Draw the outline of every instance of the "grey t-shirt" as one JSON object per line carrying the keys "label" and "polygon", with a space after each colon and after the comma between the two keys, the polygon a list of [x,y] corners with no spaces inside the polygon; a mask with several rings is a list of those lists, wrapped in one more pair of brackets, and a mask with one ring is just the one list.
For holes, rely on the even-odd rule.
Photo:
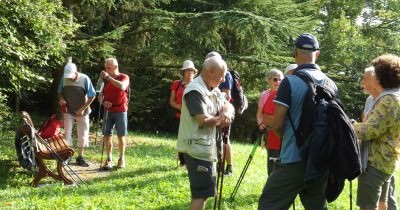
{"label": "grey t-shirt", "polygon": [[199,114],[203,114],[207,113],[207,105],[203,96],[198,92],[193,90],[189,92],[184,95],[184,99],[186,103],[188,109],[191,116],[194,116]]}

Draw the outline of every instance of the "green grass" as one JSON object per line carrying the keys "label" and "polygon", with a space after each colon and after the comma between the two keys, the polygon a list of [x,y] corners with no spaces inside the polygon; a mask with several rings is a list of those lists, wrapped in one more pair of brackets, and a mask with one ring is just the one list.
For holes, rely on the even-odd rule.
{"label": "green grass", "polygon": [[[189,184],[186,170],[182,168],[177,168],[175,146],[176,141],[174,137],[149,135],[145,134],[130,133],[128,137],[128,147],[126,153],[127,168],[123,170],[110,172],[110,176],[98,178],[89,181],[87,186],[72,187],[64,186],[59,182],[48,179],[40,183],[46,183],[37,189],[29,186],[33,178],[33,174],[21,168],[16,159],[13,133],[4,133],[0,140],[0,209],[7,209],[147,209],[188,209],[190,198]],[[224,179],[223,196],[223,209],[256,209],[259,196],[267,178],[266,153],[258,148],[241,185],[233,203],[227,201],[248,158],[254,145],[233,143],[234,159],[234,175]],[[349,209],[349,187],[347,182],[344,190],[336,201],[328,205],[328,209]],[[101,147],[98,142],[85,151],[87,159],[98,165],[101,158]],[[355,208],[357,181],[353,181],[353,208]],[[214,200],[209,198],[206,209],[212,209]],[[297,197],[296,204],[296,210],[304,209]],[[400,177],[398,171],[396,175],[397,186],[400,186]],[[114,158],[118,156],[115,149]],[[400,194],[399,187],[396,195]]]}

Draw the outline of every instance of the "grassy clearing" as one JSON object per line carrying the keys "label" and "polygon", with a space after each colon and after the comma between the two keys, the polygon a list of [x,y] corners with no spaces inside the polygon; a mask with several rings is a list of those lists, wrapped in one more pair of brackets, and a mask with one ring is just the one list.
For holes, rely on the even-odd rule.
{"label": "grassy clearing", "polygon": [[[118,171],[111,171],[109,176],[89,180],[87,186],[75,187],[62,186],[61,182],[56,182],[50,179],[43,180],[44,185],[38,188],[33,188],[28,185],[33,180],[33,175],[20,167],[16,159],[13,133],[5,133],[0,139],[0,208],[9,209],[134,209],[188,209],[190,197],[189,184],[186,170],[182,168],[177,168],[174,137],[149,135],[145,134],[130,133],[128,139],[128,146],[126,154],[127,169]],[[234,175],[224,179],[223,197],[224,195],[223,209],[256,209],[259,196],[267,178],[266,153],[258,148],[233,203],[227,202],[254,145],[233,143],[234,159]],[[348,182],[345,187],[340,197],[334,202],[328,205],[329,209],[349,209],[350,203]],[[99,142],[86,150],[86,157],[93,164],[99,165],[101,157],[101,146]],[[355,207],[357,182],[353,181],[353,207]],[[298,198],[295,205],[297,210],[304,209]],[[209,199],[206,209],[212,209],[214,199]],[[400,177],[398,171],[396,175],[397,186],[400,186]],[[114,150],[114,160],[117,156],[117,150]],[[399,187],[396,195],[400,194]]]}

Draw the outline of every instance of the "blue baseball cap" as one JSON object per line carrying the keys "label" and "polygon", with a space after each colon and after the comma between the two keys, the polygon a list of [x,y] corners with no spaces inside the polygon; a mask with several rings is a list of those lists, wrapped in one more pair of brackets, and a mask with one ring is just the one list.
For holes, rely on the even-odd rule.
{"label": "blue baseball cap", "polygon": [[305,34],[302,34],[296,39],[295,44],[296,48],[302,49],[304,50],[308,50],[315,51],[319,50],[319,43],[317,39],[314,35],[307,33],[303,33]]}

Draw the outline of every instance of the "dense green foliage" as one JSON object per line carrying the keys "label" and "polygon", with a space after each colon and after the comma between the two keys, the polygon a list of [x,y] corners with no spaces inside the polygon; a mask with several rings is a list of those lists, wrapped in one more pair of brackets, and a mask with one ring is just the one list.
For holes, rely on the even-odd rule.
{"label": "dense green foliage", "polygon": [[[176,141],[173,137],[154,135],[145,135],[131,132],[126,140],[128,145],[126,153],[127,169],[107,172],[108,177],[98,177],[87,181],[88,186],[72,187],[67,187],[51,179],[44,180],[39,188],[33,188],[28,185],[33,178],[33,174],[21,168],[17,163],[13,142],[13,133],[7,133],[0,136],[3,142],[0,146],[0,202],[1,208],[12,209],[158,209],[173,210],[188,209],[190,198],[189,184],[186,169],[177,167],[175,146]],[[267,178],[266,151],[257,149],[233,203],[228,202],[242,170],[254,146],[246,144],[233,143],[234,157],[234,171],[233,176],[224,178],[222,209],[257,209],[257,202]],[[335,202],[328,204],[328,209],[348,209],[350,204],[349,193],[349,185],[347,181],[343,191]],[[98,165],[101,158],[101,144],[94,145],[92,140],[92,146],[84,152],[91,164]],[[353,181],[352,189],[353,207],[355,208],[357,181]],[[99,176],[100,172],[96,169],[84,172],[80,169],[79,173],[94,176]],[[295,204],[297,210],[304,210],[298,197]],[[209,199],[206,209],[212,209],[214,199]],[[400,187],[400,173],[396,172],[396,185]],[[397,196],[400,192],[397,187]]]}
{"label": "dense green foliage", "polygon": [[[95,83],[102,68],[104,58],[112,56],[119,60],[121,71],[128,74],[131,78],[132,96],[129,112],[130,128],[148,131],[172,131],[172,111],[168,104],[169,90],[172,81],[179,78],[179,68],[184,60],[192,59],[199,70],[206,53],[217,50],[227,60],[229,67],[241,73],[242,84],[249,95],[251,107],[244,115],[238,116],[233,129],[234,135],[249,138],[253,127],[257,99],[260,92],[267,87],[264,78],[264,73],[273,67],[284,68],[288,63],[293,62],[293,40],[302,32],[312,32],[319,38],[321,45],[321,52],[318,62],[324,71],[338,83],[345,108],[352,118],[358,118],[365,98],[361,92],[359,81],[364,69],[374,57],[383,53],[398,53],[400,48],[399,41],[399,9],[400,5],[399,1],[315,0],[223,0],[192,1],[184,0],[101,0],[55,1],[41,0],[32,2],[24,0],[8,0],[0,2],[1,25],[0,30],[0,103],[0,109],[7,115],[7,110],[18,111],[20,107],[30,110],[40,107],[41,112],[47,114],[55,111],[55,90],[61,76],[62,68],[67,57],[71,56],[81,72],[88,74]],[[1,116],[0,123],[5,120]]]}
{"label": "dense green foliage", "polygon": [[[0,2],[0,89],[0,96],[8,95],[9,105],[18,111],[21,99],[26,100],[34,100],[30,95],[32,91],[45,90],[49,83],[53,78],[51,67],[58,66],[63,58],[63,53],[66,47],[65,38],[72,35],[76,28],[76,23],[70,21],[70,16],[59,2],[55,3],[47,0],[30,1],[22,0],[6,0]],[[10,103],[12,99],[14,104]]]}

